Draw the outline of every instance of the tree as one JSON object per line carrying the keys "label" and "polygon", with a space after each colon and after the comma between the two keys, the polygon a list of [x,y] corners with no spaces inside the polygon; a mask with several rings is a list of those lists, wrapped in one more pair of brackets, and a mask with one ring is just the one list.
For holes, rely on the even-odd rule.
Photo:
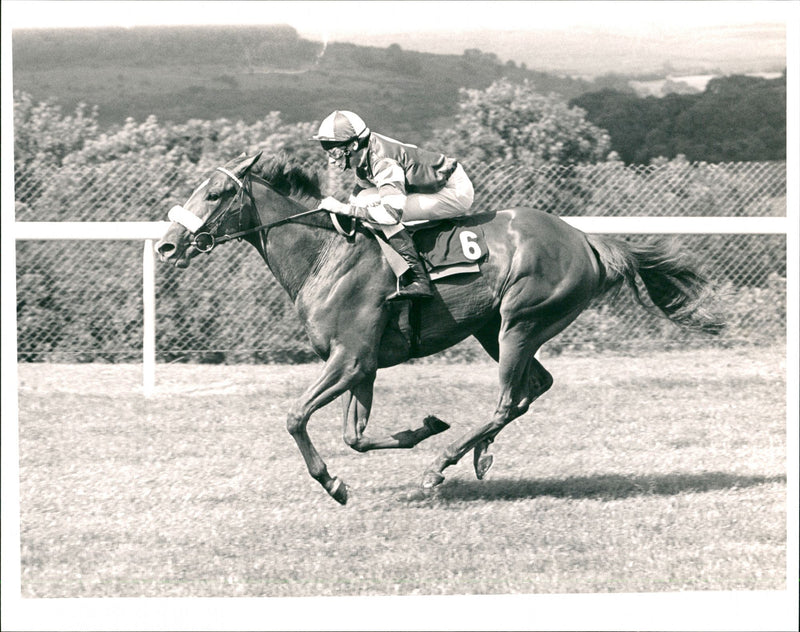
{"label": "tree", "polygon": [[73,115],[64,115],[60,106],[47,101],[35,103],[29,94],[17,91],[14,95],[13,109],[14,127],[14,160],[16,170],[23,170],[35,163],[38,168],[50,168],[60,166],[66,156],[83,148],[86,142],[98,136],[97,107],[89,110],[86,105],[80,104]]}
{"label": "tree", "polygon": [[613,90],[606,90],[582,95],[569,102],[586,110],[589,120],[609,131],[612,139],[612,146],[626,163],[647,163],[658,157],[672,158],[683,153],[690,161],[711,161],[785,160],[786,127],[786,73],[782,77],[775,79],[741,76],[720,77],[711,80],[703,93],[685,94],[669,94],[661,98],[649,97],[643,98]]}
{"label": "tree", "polygon": [[458,115],[454,127],[434,131],[435,146],[463,161],[476,163],[503,160],[533,167],[545,165],[567,165],[603,161],[610,150],[610,139],[607,133],[589,122],[583,110],[570,106],[558,96],[551,94],[546,96],[538,93],[530,82],[514,83],[504,78],[494,83],[485,90],[462,89]]}

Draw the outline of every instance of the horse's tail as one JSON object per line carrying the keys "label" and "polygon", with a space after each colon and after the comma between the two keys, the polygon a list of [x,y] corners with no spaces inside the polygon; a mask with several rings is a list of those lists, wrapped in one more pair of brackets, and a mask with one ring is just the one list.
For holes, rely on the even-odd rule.
{"label": "horse's tail", "polygon": [[648,296],[661,313],[679,326],[714,334],[720,333],[724,326],[723,322],[709,311],[707,305],[712,294],[706,279],[697,272],[680,252],[674,242],[658,242],[636,245],[612,237],[597,235],[586,235],[596,254],[605,274],[604,285],[602,289],[604,293],[620,287],[623,281],[629,286],[638,302],[646,308],[651,308],[644,300],[637,284],[637,277],[641,280]]}

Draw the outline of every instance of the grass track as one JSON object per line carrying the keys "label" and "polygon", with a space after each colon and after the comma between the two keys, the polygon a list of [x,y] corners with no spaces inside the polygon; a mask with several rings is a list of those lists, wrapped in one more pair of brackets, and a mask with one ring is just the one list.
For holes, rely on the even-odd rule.
{"label": "grass track", "polygon": [[356,454],[341,442],[340,406],[334,403],[311,418],[310,433],[331,471],[352,487],[349,505],[338,507],[310,477],[283,423],[289,403],[319,371],[319,366],[158,366],[158,396],[146,403],[138,392],[139,367],[111,365],[19,365],[22,591],[25,597],[267,596],[625,592],[784,589],[786,580],[785,353],[778,349],[673,352],[642,357],[610,356],[544,359],[557,382],[529,413],[506,428],[494,444],[495,466],[485,481],[474,481],[470,457],[446,471],[448,479],[436,494],[424,495],[418,487],[423,469],[448,442],[490,413],[496,397],[495,365],[414,364],[380,372],[370,428],[381,434],[417,426],[426,413],[436,413],[454,427],[411,450]]}

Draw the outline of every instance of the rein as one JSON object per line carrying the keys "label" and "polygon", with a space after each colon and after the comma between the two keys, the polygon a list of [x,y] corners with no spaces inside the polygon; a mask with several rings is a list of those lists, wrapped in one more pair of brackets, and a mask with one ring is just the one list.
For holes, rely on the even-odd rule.
{"label": "rein", "polygon": [[[181,224],[192,233],[191,245],[201,252],[209,253],[217,245],[255,233],[268,230],[272,228],[312,214],[329,211],[322,208],[317,208],[305,211],[271,222],[247,229],[218,236],[213,235],[209,229],[200,230],[211,224],[213,216],[204,221],[190,211],[179,205],[172,208],[169,213],[169,219]],[[211,229],[216,228],[224,217],[228,214],[238,198],[240,222],[244,206],[241,196],[242,192],[246,193],[250,199],[254,210],[258,213],[256,202],[246,183],[256,177],[249,173],[241,180],[228,170],[219,166],[216,170],[224,174],[235,182],[238,188],[235,196],[227,207],[215,218],[216,222]],[[261,183],[273,190],[272,184],[261,178],[257,178]]]}
{"label": "rein", "polygon": [[296,219],[319,212],[327,212],[326,209],[317,208],[309,210],[292,215],[283,219],[268,223],[252,228],[233,233],[229,233],[216,237],[206,232],[197,233],[196,238],[200,235],[206,235],[211,239],[213,244],[218,244],[225,243],[234,239],[240,238],[246,235],[261,231],[268,230],[273,227],[288,223]]}

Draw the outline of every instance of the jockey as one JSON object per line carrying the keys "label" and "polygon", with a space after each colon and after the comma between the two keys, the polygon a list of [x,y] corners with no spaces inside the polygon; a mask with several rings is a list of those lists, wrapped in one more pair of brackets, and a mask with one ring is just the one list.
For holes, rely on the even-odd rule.
{"label": "jockey", "polygon": [[323,149],[328,153],[329,163],[342,171],[353,168],[355,172],[355,185],[347,205],[331,197],[322,200],[320,208],[365,219],[379,225],[388,243],[407,263],[412,278],[408,284],[387,297],[387,302],[411,298],[428,298],[432,296],[430,281],[414,244],[401,221],[428,220],[467,215],[473,201],[473,186],[463,169],[456,161],[442,154],[430,152],[370,131],[363,120],[353,112],[337,110],[324,119],[313,139],[320,141]]}

